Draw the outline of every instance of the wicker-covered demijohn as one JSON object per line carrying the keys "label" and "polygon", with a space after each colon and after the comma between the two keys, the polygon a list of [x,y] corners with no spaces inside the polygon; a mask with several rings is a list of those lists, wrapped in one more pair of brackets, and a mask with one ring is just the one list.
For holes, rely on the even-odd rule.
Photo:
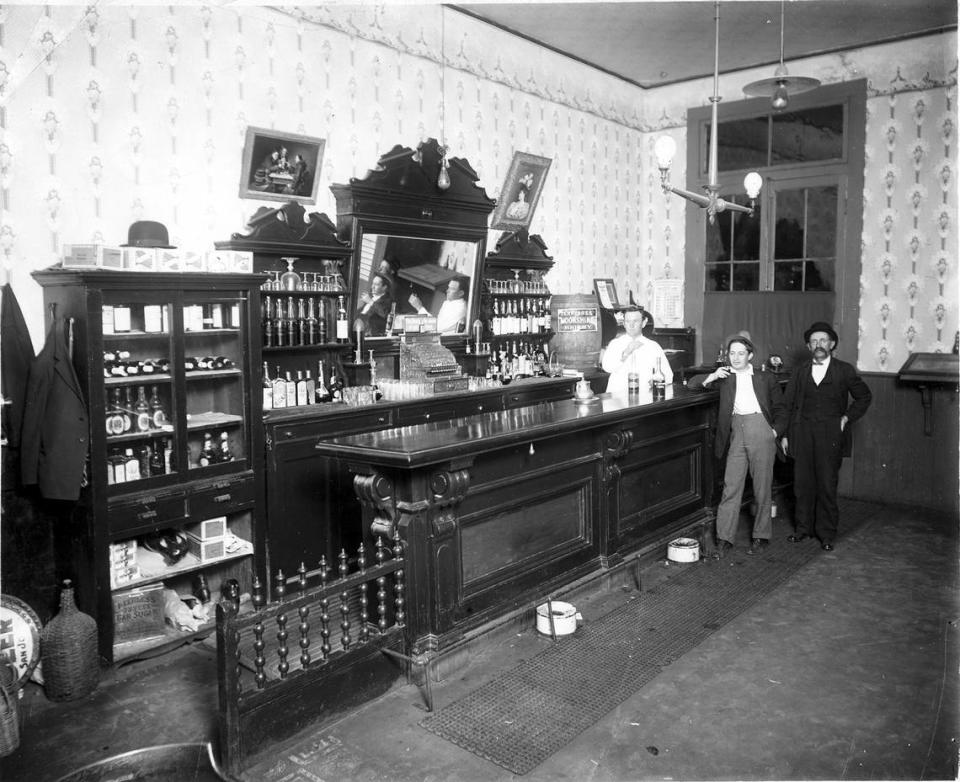
{"label": "wicker-covered demijohn", "polygon": [[0,661],[0,757],[4,757],[15,751],[20,745],[18,690],[15,685],[17,674],[12,664],[7,661]]}
{"label": "wicker-covered demijohn", "polygon": [[76,604],[71,580],[64,580],[60,600],[60,610],[43,629],[41,636],[41,656],[45,695],[51,701],[64,701],[82,698],[95,690],[99,680],[99,668],[96,621],[90,616],[80,611]]}

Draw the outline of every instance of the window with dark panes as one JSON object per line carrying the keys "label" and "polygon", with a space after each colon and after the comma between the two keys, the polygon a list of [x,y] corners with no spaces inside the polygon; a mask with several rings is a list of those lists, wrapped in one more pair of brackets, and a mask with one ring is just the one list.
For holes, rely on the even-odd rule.
{"label": "window with dark panes", "polygon": [[[840,190],[836,167],[844,158],[845,105],[839,104],[727,120],[718,123],[717,138],[718,169],[731,183],[738,173],[756,169],[765,179],[764,189],[752,215],[724,211],[717,214],[715,224],[707,223],[705,242],[705,290],[711,292],[760,291],[834,291],[839,237],[838,223]],[[701,174],[708,172],[710,126],[706,123],[700,152]],[[728,186],[736,192],[722,195],[723,199],[746,205],[748,201],[736,185]],[[764,214],[761,203],[769,206]]]}

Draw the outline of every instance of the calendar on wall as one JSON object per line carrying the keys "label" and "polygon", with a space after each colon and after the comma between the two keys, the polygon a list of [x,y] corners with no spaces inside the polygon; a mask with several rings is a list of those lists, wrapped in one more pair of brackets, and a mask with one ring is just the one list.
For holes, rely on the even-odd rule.
{"label": "calendar on wall", "polygon": [[683,326],[683,280],[679,279],[665,278],[653,281],[652,313],[656,324],[663,327]]}

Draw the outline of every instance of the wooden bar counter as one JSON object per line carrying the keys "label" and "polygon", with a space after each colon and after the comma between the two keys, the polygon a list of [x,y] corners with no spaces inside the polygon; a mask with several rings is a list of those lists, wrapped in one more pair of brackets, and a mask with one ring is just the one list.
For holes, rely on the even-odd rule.
{"label": "wooden bar counter", "polygon": [[399,533],[406,550],[407,637],[413,654],[441,652],[460,641],[468,630],[540,599],[564,585],[621,562],[624,557],[709,518],[715,395],[692,392],[674,385],[662,402],[642,397],[636,402],[603,393],[587,404],[570,399],[373,432],[322,438],[315,447],[322,456],[339,459],[354,475],[354,489],[363,506],[364,535]]}

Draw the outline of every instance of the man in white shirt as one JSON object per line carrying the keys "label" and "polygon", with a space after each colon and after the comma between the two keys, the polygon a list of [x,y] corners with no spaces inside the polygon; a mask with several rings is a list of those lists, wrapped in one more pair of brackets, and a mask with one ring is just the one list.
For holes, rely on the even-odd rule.
{"label": "man in white shirt", "polygon": [[[466,297],[460,280],[453,279],[448,282],[446,293],[446,297],[441,306],[437,316],[437,331],[442,334],[455,334],[465,330],[467,315]],[[420,299],[415,293],[410,295],[408,301],[420,315],[430,315]]]}
{"label": "man in white shirt", "polygon": [[602,369],[610,374],[606,390],[611,393],[626,396],[628,392],[628,376],[632,373],[638,374],[641,388],[647,388],[658,360],[667,385],[673,384],[673,373],[663,349],[658,343],[643,336],[642,331],[649,321],[649,316],[641,307],[625,310],[624,317],[624,327],[626,333],[613,338],[605,349],[601,362]]}

